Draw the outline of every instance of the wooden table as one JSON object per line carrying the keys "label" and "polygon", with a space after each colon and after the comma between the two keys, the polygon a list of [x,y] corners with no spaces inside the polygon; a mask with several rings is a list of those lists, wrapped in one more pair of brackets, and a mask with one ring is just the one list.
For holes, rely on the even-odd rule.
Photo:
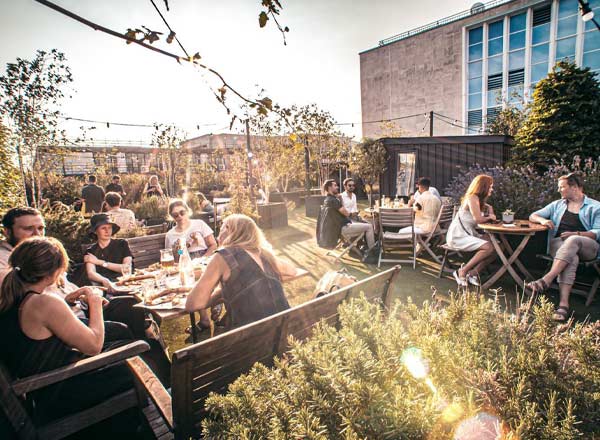
{"label": "wooden table", "polygon": [[[490,240],[498,256],[502,262],[502,265],[495,274],[482,285],[483,290],[489,288],[507,271],[519,286],[523,286],[525,279],[534,279],[531,275],[520,261],[519,256],[525,248],[528,242],[535,233],[548,230],[545,226],[525,220],[516,220],[513,227],[502,224],[493,224],[489,223],[479,224],[478,228],[483,230],[490,238]],[[507,239],[507,235],[518,236],[522,236],[521,241],[514,251]],[[517,268],[523,276],[518,273]]]}

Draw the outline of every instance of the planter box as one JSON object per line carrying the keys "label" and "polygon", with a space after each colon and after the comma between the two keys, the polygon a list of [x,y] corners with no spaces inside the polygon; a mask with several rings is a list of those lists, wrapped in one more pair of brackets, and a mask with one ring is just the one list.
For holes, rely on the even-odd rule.
{"label": "planter box", "polygon": [[259,216],[258,225],[263,229],[270,229],[288,226],[287,208],[284,202],[278,203],[258,204],[257,207]]}
{"label": "planter box", "polygon": [[166,222],[164,218],[149,218],[147,219],[146,220],[146,226],[152,226],[161,225]]}
{"label": "planter box", "polygon": [[305,204],[305,212],[307,217],[317,218],[320,211],[320,208],[323,203],[325,196],[321,195],[310,195],[306,197]]}
{"label": "planter box", "polygon": [[294,203],[297,208],[300,204],[303,197],[306,191],[291,191],[289,192],[273,192],[269,194],[269,198],[270,202],[283,202],[287,203],[290,202]]}

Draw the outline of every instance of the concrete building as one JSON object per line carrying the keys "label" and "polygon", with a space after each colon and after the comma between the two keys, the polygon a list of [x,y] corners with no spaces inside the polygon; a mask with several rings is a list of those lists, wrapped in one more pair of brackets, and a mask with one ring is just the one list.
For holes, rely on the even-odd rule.
{"label": "concrete building", "polygon": [[[577,0],[495,0],[485,4],[477,3],[471,9],[379,42],[379,46],[360,53],[362,127],[363,137],[376,137],[397,136],[399,128],[405,136],[429,135],[430,112],[435,112],[433,119],[433,133],[437,136],[481,134],[500,109],[509,105],[520,106],[530,98],[536,83],[547,75],[557,61],[568,58],[596,72],[600,72],[600,33],[591,21],[584,22],[579,12]],[[600,17],[600,0],[588,0],[596,18]],[[391,123],[397,133],[389,133]],[[382,127],[381,120],[391,122]]]}

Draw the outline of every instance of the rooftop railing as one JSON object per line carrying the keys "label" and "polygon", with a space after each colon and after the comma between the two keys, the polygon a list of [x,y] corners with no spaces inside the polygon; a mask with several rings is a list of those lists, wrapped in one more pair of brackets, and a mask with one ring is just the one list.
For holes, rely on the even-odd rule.
{"label": "rooftop railing", "polygon": [[417,35],[447,24],[458,21],[462,19],[476,15],[493,8],[510,2],[515,0],[492,0],[478,7],[475,5],[469,10],[463,11],[453,15],[414,29],[402,33],[379,41],[379,46],[383,46],[395,42]]}

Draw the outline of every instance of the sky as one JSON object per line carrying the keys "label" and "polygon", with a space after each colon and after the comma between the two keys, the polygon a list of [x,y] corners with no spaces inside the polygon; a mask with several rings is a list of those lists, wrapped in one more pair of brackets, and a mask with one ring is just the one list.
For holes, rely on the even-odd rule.
{"label": "sky", "polygon": [[[282,1],[283,8],[278,19],[282,26],[288,26],[287,46],[271,19],[264,29],[259,27],[260,0],[169,0],[170,11],[166,11],[164,0],[154,0],[188,52],[201,54],[203,62],[216,70],[243,95],[254,97],[261,90],[275,102],[285,106],[315,103],[322,109],[330,112],[337,122],[356,124],[339,126],[341,131],[357,140],[361,138],[361,117],[359,52],[375,47],[380,40],[470,8],[474,0],[419,0],[308,0]],[[19,58],[32,59],[38,49],[48,50],[55,48],[65,53],[74,78],[72,98],[63,100],[61,114],[84,119],[142,124],[171,123],[181,127],[187,139],[204,134],[229,132],[230,118],[211,93],[210,86],[216,84],[209,75],[138,46],[94,30],[32,0],[0,0],[0,73],[4,74],[6,64]],[[56,4],[96,23],[123,33],[129,28],[144,26],[165,33],[162,40],[153,44],[171,52],[181,53],[176,43],[169,45],[163,40],[168,32],[150,0],[53,0]],[[61,125],[73,139],[81,134],[81,127],[87,127],[87,136],[93,139],[148,144],[152,134],[152,128],[128,128],[68,121]],[[231,132],[243,129],[237,124]]]}

